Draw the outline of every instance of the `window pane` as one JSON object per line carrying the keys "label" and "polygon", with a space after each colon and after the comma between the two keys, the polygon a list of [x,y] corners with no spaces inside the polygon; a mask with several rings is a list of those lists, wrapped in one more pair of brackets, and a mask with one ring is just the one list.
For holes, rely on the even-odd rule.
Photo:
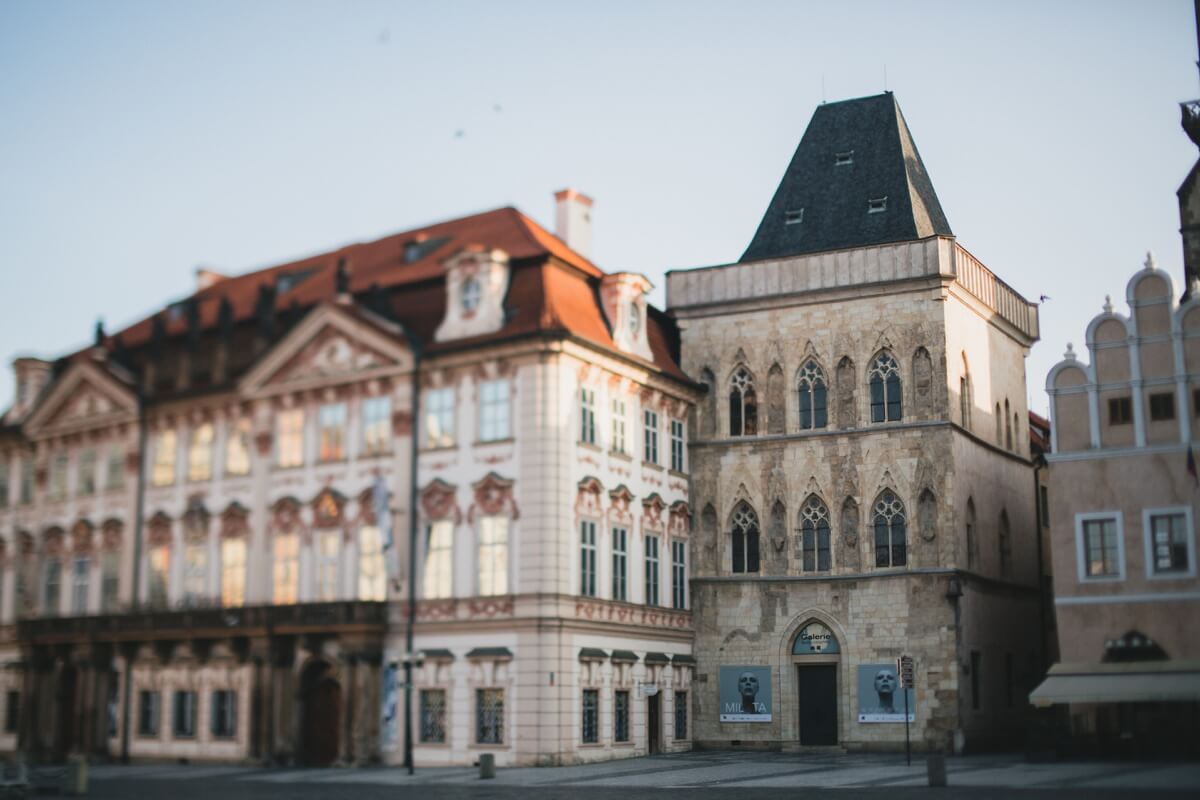
{"label": "window pane", "polygon": [[212,467],[212,448],[214,436],[214,426],[210,423],[203,423],[192,430],[188,453],[188,481],[204,481],[211,479]]}
{"label": "window pane", "polygon": [[446,739],[446,708],[445,691],[440,689],[423,689],[420,693],[420,741],[430,743],[444,743]]}
{"label": "window pane", "polygon": [[221,541],[221,601],[224,606],[240,606],[244,604],[246,543],[244,538],[226,538]]}
{"label": "window pane", "polygon": [[318,413],[319,440],[318,459],[323,462],[343,460],[346,456],[345,447],[345,432],[347,413],[345,403],[336,403],[322,406]]}
{"label": "window pane", "polygon": [[454,413],[455,409],[455,391],[451,386],[439,389],[429,390],[426,394],[425,427],[426,446],[433,448],[453,446],[455,439]]}
{"label": "window pane", "polygon": [[504,702],[503,689],[476,689],[476,742],[482,744],[503,744],[504,710]]}
{"label": "window pane", "polygon": [[453,524],[448,520],[440,520],[431,524],[427,530],[427,545],[422,584],[423,597],[433,599],[450,597],[452,590],[452,552]]}
{"label": "window pane", "polygon": [[799,392],[799,407],[800,429],[809,429],[813,427],[813,399],[810,385],[806,382],[801,384]]}
{"label": "window pane", "polygon": [[597,690],[584,689],[583,694],[582,721],[582,740],[585,744],[598,742],[598,707],[599,703]]}
{"label": "window pane", "polygon": [[899,421],[901,418],[901,387],[899,377],[893,374],[888,377],[886,384],[887,392],[887,419],[890,421]]}
{"label": "window pane", "polygon": [[299,536],[293,533],[284,533],[276,536],[274,543],[273,582],[274,602],[278,604],[292,604],[298,602],[298,578]]}
{"label": "window pane", "polygon": [[391,441],[391,422],[390,397],[383,396],[364,399],[362,403],[363,451],[363,456],[374,456],[384,454],[390,451]]}
{"label": "window pane", "polygon": [[278,412],[276,417],[277,423],[277,463],[279,467],[288,468],[301,466],[304,462],[304,438],[303,433],[304,417],[302,409],[291,409]]}
{"label": "window pane", "polygon": [[884,390],[883,381],[876,376],[871,378],[870,385],[871,417],[871,422],[880,422],[884,421]]}
{"label": "window pane", "polygon": [[592,521],[582,521],[581,527],[580,574],[581,578],[580,593],[585,596],[596,596],[596,544],[595,537],[596,523]]}
{"label": "window pane", "polygon": [[382,534],[377,526],[363,526],[359,532],[358,598],[364,601],[386,601],[386,576],[383,547]]}
{"label": "window pane", "polygon": [[480,441],[492,441],[510,438],[509,402],[510,393],[508,380],[496,380],[482,383],[480,391]]}
{"label": "window pane", "polygon": [[340,559],[342,534],[339,530],[328,531],[319,531],[317,535],[316,570],[316,600],[321,601],[332,601],[339,598],[339,590]]}
{"label": "window pane", "polygon": [[490,516],[481,518],[479,538],[479,595],[501,595],[507,593],[508,555],[507,541],[508,533],[508,519],[500,516]]}
{"label": "window pane", "polygon": [[813,401],[814,411],[814,428],[823,428],[827,426],[827,405],[826,388],[823,382],[818,382],[815,386],[813,391],[814,403]]}
{"label": "window pane", "polygon": [[613,528],[613,549],[612,596],[614,600],[621,601],[627,600],[627,531],[623,528]]}
{"label": "window pane", "polygon": [[240,476],[249,474],[250,468],[250,453],[251,419],[243,418],[233,423],[228,429],[226,445],[225,472],[231,476]]}
{"label": "window pane", "polygon": [[174,430],[161,431],[155,438],[154,449],[154,457],[152,469],[152,484],[156,486],[165,486],[174,483],[174,477],[176,453],[176,434]]}

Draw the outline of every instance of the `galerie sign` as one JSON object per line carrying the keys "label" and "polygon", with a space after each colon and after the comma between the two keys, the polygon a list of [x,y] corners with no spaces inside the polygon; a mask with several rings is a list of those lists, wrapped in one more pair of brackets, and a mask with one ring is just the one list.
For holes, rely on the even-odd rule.
{"label": "galerie sign", "polygon": [[721,666],[719,675],[720,722],[772,722],[771,674],[771,668],[762,666]]}
{"label": "galerie sign", "polygon": [[915,722],[915,694],[913,689],[902,689],[896,670],[896,663],[859,665],[857,683],[859,708],[858,721],[865,723],[905,722],[905,693],[907,693],[908,722]]}
{"label": "galerie sign", "polygon": [[811,622],[800,631],[794,643],[793,650],[793,655],[821,655],[836,654],[840,652],[837,640],[826,626],[818,622]]}

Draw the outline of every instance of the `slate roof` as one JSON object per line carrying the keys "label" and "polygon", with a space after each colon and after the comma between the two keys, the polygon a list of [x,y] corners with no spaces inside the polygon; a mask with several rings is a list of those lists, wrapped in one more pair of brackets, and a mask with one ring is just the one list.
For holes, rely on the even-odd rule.
{"label": "slate roof", "polygon": [[[890,92],[880,95],[824,104],[817,107],[750,245],[739,260],[743,262],[916,239],[952,233],[899,106]],[[870,214],[869,201],[886,198],[886,209]]]}

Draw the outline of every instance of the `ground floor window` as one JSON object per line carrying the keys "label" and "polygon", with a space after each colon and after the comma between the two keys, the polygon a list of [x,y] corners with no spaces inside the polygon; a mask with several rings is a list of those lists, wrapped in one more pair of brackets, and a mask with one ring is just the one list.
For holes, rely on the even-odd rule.
{"label": "ground floor window", "polygon": [[152,737],[157,736],[159,731],[160,709],[160,694],[156,691],[148,691],[142,690],[139,694],[138,719],[137,735]]}
{"label": "ground floor window", "polygon": [[678,691],[674,693],[674,740],[679,741],[688,739],[687,726],[687,710],[688,706],[687,701],[688,697],[687,692]]}
{"label": "ground floor window", "polygon": [[584,744],[598,743],[598,690],[583,690],[582,723],[582,740]]}
{"label": "ground floor window", "polygon": [[445,731],[446,727],[446,698],[445,691],[440,689],[425,689],[420,691],[420,741],[427,743],[444,743],[446,739]]}
{"label": "ground floor window", "polygon": [[630,696],[628,691],[616,691],[614,695],[614,742],[630,742],[629,729],[629,700]]}
{"label": "ground floor window", "polygon": [[213,737],[232,738],[236,733],[236,715],[237,695],[235,691],[229,690],[217,690],[212,693],[210,726]]}
{"label": "ground floor window", "polygon": [[196,724],[196,691],[176,691],[174,697],[173,730],[174,736],[180,738],[189,738],[195,736]]}
{"label": "ground floor window", "polygon": [[476,689],[476,742],[480,744],[503,744],[504,693],[503,689]]}

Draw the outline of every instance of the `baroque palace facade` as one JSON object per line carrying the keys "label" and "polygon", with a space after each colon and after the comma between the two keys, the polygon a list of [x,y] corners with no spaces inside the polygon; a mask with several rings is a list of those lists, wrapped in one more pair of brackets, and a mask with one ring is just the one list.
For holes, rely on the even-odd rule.
{"label": "baroque palace facade", "polygon": [[[797,747],[839,745],[850,750],[903,748],[906,715],[918,748],[962,750],[1017,737],[1039,669],[1037,520],[1030,454],[1024,359],[1038,336],[1037,309],[1000,280],[954,239],[898,105],[889,94],[818,106],[750,246],[738,263],[668,273],[668,309],[679,323],[685,372],[708,387],[692,444],[693,592],[697,658],[694,740],[697,746]],[[903,654],[913,657],[914,686],[906,701],[894,661]]]}
{"label": "baroque palace facade", "polygon": [[399,665],[406,660],[409,530],[417,530],[413,746],[418,764],[470,763],[488,751],[502,764],[567,763],[691,747],[692,628],[688,579],[687,419],[700,390],[678,367],[678,336],[670,320],[645,302],[650,282],[634,273],[605,274],[565,242],[587,243],[591,200],[569,190],[559,194],[559,239],[509,207],[235,277],[199,270],[197,292],[113,336],[98,328],[94,347],[56,360],[16,359],[17,396],[0,429],[0,748],[46,759],[77,752],[102,757],[333,763],[400,762],[404,749]]}

